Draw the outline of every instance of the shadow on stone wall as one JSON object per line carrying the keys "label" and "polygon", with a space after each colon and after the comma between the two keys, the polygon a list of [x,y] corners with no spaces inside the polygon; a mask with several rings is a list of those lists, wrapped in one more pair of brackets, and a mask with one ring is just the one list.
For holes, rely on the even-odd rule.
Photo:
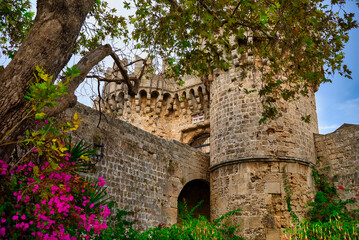
{"label": "shadow on stone wall", "polygon": [[142,230],[162,223],[171,224],[177,222],[177,199],[186,182],[196,179],[203,179],[209,182],[209,156],[187,145],[174,141],[168,141],[155,136],[118,119],[114,119],[108,115],[103,115],[102,120],[98,128],[99,112],[78,103],[74,108],[67,110],[66,115],[71,117],[76,111],[83,121],[80,127],[75,133],[75,137],[82,138],[89,143],[95,143],[104,145],[104,159],[98,163],[92,173],[94,177],[103,177],[108,184],[108,192],[116,202],[119,208],[129,210],[134,212],[133,220],[137,220],[136,228]]}

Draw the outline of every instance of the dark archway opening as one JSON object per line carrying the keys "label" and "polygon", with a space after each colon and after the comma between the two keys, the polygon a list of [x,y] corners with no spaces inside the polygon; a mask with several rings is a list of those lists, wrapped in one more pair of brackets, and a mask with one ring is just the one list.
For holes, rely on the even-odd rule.
{"label": "dark archway opening", "polygon": [[180,193],[178,199],[178,210],[177,221],[181,223],[181,217],[188,214],[198,203],[202,201],[202,204],[197,207],[193,212],[192,218],[198,218],[199,216],[203,216],[210,220],[210,187],[208,182],[203,180],[192,180],[186,184]]}

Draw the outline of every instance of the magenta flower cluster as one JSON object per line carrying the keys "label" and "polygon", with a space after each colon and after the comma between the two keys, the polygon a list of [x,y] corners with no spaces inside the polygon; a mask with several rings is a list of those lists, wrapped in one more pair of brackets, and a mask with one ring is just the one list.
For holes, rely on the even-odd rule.
{"label": "magenta flower cluster", "polygon": [[[74,163],[69,161],[71,154],[67,153],[64,157],[66,161],[63,162],[54,168],[54,164],[46,162],[40,166],[31,162],[16,166],[6,177],[11,178],[16,180],[17,188],[12,193],[8,201],[15,204],[15,211],[2,211],[0,218],[0,239],[11,239],[10,234],[18,233],[23,236],[31,236],[36,239],[67,240],[74,240],[80,238],[90,239],[93,234],[99,234],[102,230],[107,229],[107,221],[111,211],[107,205],[99,205],[91,201],[90,193],[96,193],[96,187],[78,176],[70,173],[69,169],[74,166]],[[0,175],[6,175],[9,170],[9,166],[0,159]],[[99,187],[103,187],[106,183],[102,177],[100,177],[97,184]],[[68,231],[69,227],[77,229],[75,235]]]}
{"label": "magenta flower cluster", "polygon": [[4,164],[6,163],[2,160],[0,160],[0,175],[6,175],[8,166],[8,164]]}

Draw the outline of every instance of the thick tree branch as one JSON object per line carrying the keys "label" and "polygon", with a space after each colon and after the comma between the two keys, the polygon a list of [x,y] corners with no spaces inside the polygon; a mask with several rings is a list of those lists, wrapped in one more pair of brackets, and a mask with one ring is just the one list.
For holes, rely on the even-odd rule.
{"label": "thick tree branch", "polygon": [[182,11],[183,13],[183,8],[175,1],[177,0],[168,0],[168,1],[174,9],[181,13]]}
{"label": "thick tree branch", "polygon": [[77,63],[77,67],[80,71],[80,75],[71,80],[69,84],[67,92],[69,94],[63,96],[58,99],[56,107],[49,108],[45,110],[48,116],[53,116],[62,112],[67,108],[71,107],[75,105],[77,101],[77,97],[75,95],[75,91],[78,87],[84,80],[93,67],[113,52],[111,46],[107,44],[99,47],[93,50],[88,53]]}
{"label": "thick tree branch", "polygon": [[125,82],[128,86],[128,91],[129,95],[133,96],[137,94],[137,93],[136,89],[134,89],[132,84],[129,78],[129,77],[128,73],[126,69],[123,65],[117,54],[113,52],[111,55],[111,56],[115,62],[115,63],[119,69],[120,72],[123,77]]}
{"label": "thick tree branch", "polygon": [[[114,52],[112,52],[110,56],[114,59],[115,63],[118,67],[121,74],[124,80],[128,87],[128,93],[130,96],[134,96],[137,94],[140,82],[144,72],[146,65],[146,60],[144,59],[142,59],[144,65],[139,76],[137,77],[130,77],[126,69],[123,65],[117,54]],[[134,61],[133,63],[137,62],[138,61]],[[128,66],[128,65],[129,64],[125,65]]]}
{"label": "thick tree branch", "polygon": [[[128,86],[129,94],[133,96],[137,94],[139,85],[145,69],[146,64],[146,60],[141,59],[144,63],[145,66],[142,68],[139,76],[130,76],[116,53],[115,53],[110,45],[106,44],[95,49],[86,54],[76,65],[80,71],[80,75],[71,80],[69,84],[67,92],[68,94],[63,96],[58,99],[56,107],[49,108],[45,110],[46,114],[49,116],[53,116],[58,114],[62,112],[67,108],[71,107],[75,105],[77,101],[77,97],[75,96],[75,92],[79,85],[83,82],[85,78],[90,78],[90,77],[98,79],[100,81],[120,83],[125,82]],[[88,74],[94,66],[104,59],[106,56],[111,56],[115,61],[115,62],[118,67],[123,79],[116,78],[114,79],[110,79],[102,77],[96,75],[92,75],[88,76]]]}
{"label": "thick tree branch", "polygon": [[238,3],[234,10],[233,11],[231,15],[231,19],[233,17],[235,13],[238,9],[240,5],[242,2],[243,1],[238,1]]}
{"label": "thick tree branch", "polygon": [[218,19],[216,14],[214,14],[214,12],[201,0],[199,0],[199,2],[203,8],[207,10],[207,12],[213,16],[217,19]]}
{"label": "thick tree branch", "polygon": [[98,81],[105,82],[113,82],[119,84],[123,83],[124,81],[125,83],[124,79],[116,78],[107,78],[102,76],[96,75],[87,75],[86,78],[94,78],[98,80]]}

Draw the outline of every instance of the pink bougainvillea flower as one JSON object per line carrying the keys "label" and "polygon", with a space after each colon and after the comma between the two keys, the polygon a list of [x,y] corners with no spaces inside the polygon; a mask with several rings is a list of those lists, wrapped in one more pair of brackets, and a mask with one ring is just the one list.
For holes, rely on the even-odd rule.
{"label": "pink bougainvillea flower", "polygon": [[18,203],[22,198],[22,195],[18,195],[17,198]]}
{"label": "pink bougainvillea flower", "polygon": [[24,231],[29,228],[29,224],[27,223],[25,223],[23,228],[24,230]]}
{"label": "pink bougainvillea flower", "polygon": [[99,177],[99,180],[98,185],[101,187],[103,187],[106,183],[103,178],[104,177]]}
{"label": "pink bougainvillea flower", "polygon": [[34,192],[35,192],[39,189],[39,185],[37,184],[35,184],[33,189],[31,190]]}
{"label": "pink bougainvillea flower", "polygon": [[14,192],[13,195],[16,196],[21,195],[21,191],[17,191],[19,192]]}
{"label": "pink bougainvillea flower", "polygon": [[8,170],[7,167],[8,169],[8,164],[5,164],[3,160],[0,160],[0,175],[6,175],[6,174]]}
{"label": "pink bougainvillea flower", "polygon": [[3,228],[0,228],[0,236],[3,237],[5,236],[6,232],[6,231],[5,227],[1,227]]}
{"label": "pink bougainvillea flower", "polygon": [[109,216],[111,212],[111,208],[110,210],[105,204],[104,209],[104,210],[103,214],[104,218],[108,218],[106,217]]}
{"label": "pink bougainvillea flower", "polygon": [[37,148],[34,148],[30,151],[35,152],[37,153],[38,152]]}

